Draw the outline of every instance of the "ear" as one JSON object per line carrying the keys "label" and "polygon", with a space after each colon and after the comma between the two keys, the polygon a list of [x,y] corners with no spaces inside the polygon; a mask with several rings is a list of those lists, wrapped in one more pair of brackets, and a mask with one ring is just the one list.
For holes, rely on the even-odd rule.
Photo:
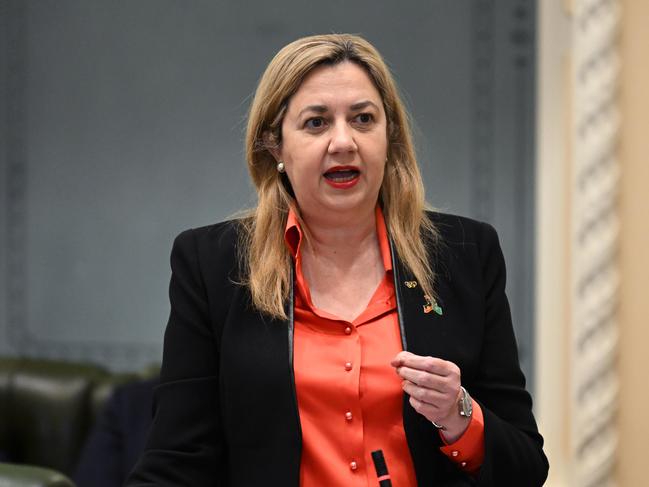
{"label": "ear", "polygon": [[278,162],[281,160],[281,149],[277,143],[277,142],[270,132],[271,131],[265,131],[263,135],[263,141],[265,147]]}

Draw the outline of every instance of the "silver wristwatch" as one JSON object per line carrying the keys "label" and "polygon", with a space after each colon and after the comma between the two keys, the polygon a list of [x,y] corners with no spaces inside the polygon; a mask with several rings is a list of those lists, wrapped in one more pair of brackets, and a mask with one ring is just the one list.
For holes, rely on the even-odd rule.
{"label": "silver wristwatch", "polygon": [[472,401],[471,397],[465,388],[461,385],[461,393],[460,398],[458,402],[458,410],[460,415],[467,418],[471,418],[473,411]]}
{"label": "silver wristwatch", "polygon": [[[472,401],[471,397],[464,387],[460,385],[460,397],[458,401],[458,411],[461,417],[472,418],[473,408]],[[443,430],[447,429],[444,426],[432,421],[432,424],[438,429]]]}

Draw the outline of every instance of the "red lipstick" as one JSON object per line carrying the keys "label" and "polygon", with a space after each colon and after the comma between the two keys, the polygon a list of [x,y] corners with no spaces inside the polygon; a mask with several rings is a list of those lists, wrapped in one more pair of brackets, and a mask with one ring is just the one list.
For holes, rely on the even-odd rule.
{"label": "red lipstick", "polygon": [[356,185],[360,178],[360,172],[356,166],[336,166],[327,170],[324,174],[325,181],[331,186],[337,189],[348,189]]}

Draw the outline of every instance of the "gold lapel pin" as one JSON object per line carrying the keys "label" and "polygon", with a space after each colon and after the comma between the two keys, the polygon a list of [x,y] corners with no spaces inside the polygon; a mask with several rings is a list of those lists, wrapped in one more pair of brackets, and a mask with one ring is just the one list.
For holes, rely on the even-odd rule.
{"label": "gold lapel pin", "polygon": [[417,285],[417,281],[405,281],[404,283],[406,287],[411,289],[416,287]]}

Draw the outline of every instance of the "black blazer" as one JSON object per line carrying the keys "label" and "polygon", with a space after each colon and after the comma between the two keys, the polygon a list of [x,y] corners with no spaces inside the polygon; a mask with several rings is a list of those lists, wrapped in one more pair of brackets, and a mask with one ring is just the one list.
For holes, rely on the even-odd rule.
{"label": "black blazer", "polygon": [[[171,256],[170,316],[165,335],[161,383],[155,391],[153,424],[145,451],[126,485],[130,487],[299,486],[301,433],[292,366],[293,322],[293,301],[287,303],[289,321],[274,320],[253,309],[248,289],[240,285],[237,251],[237,223],[226,222],[181,233],[175,240]],[[540,486],[547,476],[548,464],[542,449],[543,440],[533,419],[531,397],[525,389],[525,379],[519,367],[517,351],[505,289],[505,266],[496,231],[489,225],[458,216],[435,213],[430,214],[440,232],[442,242],[435,251],[431,245],[431,258],[437,277],[435,284],[444,315],[423,312],[424,299],[420,287],[406,288],[404,281],[412,279],[393,253],[395,288],[404,349],[420,355],[434,356],[455,362],[461,369],[463,384],[483,409],[485,424],[485,458],[477,480],[465,474],[439,451],[441,440],[434,426],[412,408],[404,394],[403,423],[419,486]]]}

